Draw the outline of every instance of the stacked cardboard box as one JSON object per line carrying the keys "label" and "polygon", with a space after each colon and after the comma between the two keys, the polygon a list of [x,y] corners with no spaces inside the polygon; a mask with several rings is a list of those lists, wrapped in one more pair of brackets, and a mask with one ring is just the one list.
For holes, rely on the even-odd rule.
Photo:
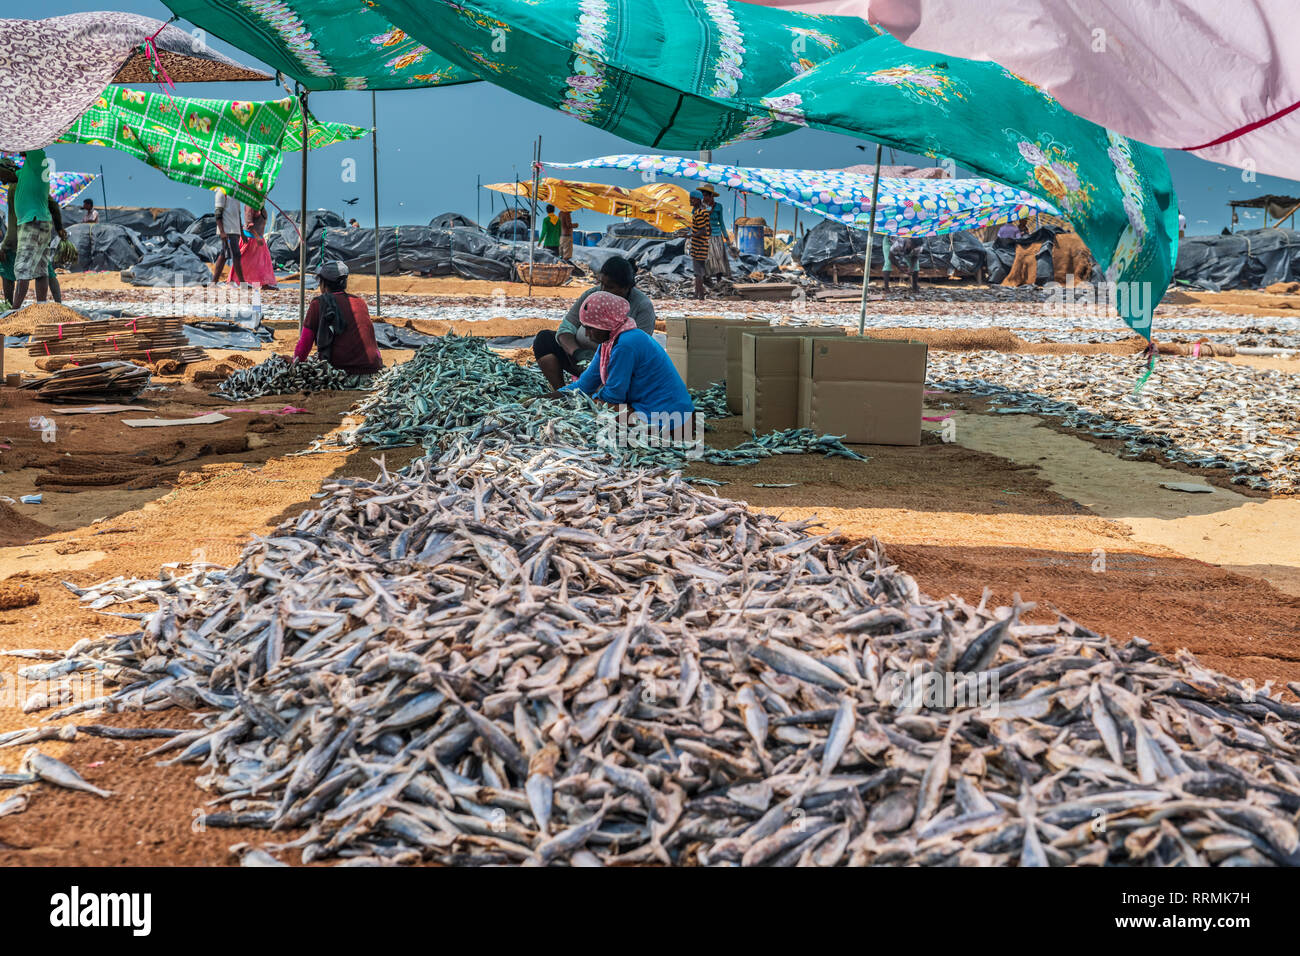
{"label": "stacked cardboard box", "polygon": [[843,435],[845,442],[896,445],[920,445],[921,421],[928,349],[924,343],[851,337],[842,339],[799,339],[799,425],[823,434]]}
{"label": "stacked cardboard box", "polygon": [[724,380],[727,374],[727,330],[741,328],[771,328],[768,322],[760,321],[729,320],[715,317],[666,318],[667,351],[675,367],[689,389],[702,389]]}
{"label": "stacked cardboard box", "polygon": [[767,334],[765,330],[742,330],[739,340],[738,357],[740,361],[739,383],[742,401],[743,426],[748,431],[761,433],[798,427],[801,343],[807,336],[796,337]]}
{"label": "stacked cardboard box", "polygon": [[734,323],[734,327],[728,327],[725,332],[727,360],[725,377],[728,409],[733,414],[743,414],[744,404],[743,377],[741,343],[743,334],[758,334],[776,336],[844,336],[846,332],[845,328],[833,326],[808,326],[800,327],[784,326],[750,327],[746,324]]}
{"label": "stacked cardboard box", "polygon": [[729,409],[742,413],[746,430],[765,432],[803,426],[820,433],[840,435],[849,443],[920,445],[922,408],[928,349],[923,343],[846,336],[843,327],[775,327],[766,322],[729,320],[715,317],[666,318],[667,351],[687,387],[699,390],[726,379]]}

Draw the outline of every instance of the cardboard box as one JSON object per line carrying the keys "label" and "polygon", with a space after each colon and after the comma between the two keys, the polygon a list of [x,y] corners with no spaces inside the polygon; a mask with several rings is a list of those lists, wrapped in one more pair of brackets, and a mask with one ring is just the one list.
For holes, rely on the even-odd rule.
{"label": "cardboard box", "polygon": [[758,334],[778,336],[845,336],[846,329],[834,326],[806,326],[802,327],[782,326],[769,326],[757,328],[734,327],[726,329],[726,385],[728,409],[733,414],[743,414],[744,404],[743,372],[741,358],[741,336],[745,334]]}
{"label": "cardboard box", "polygon": [[921,420],[928,347],[923,343],[852,337],[841,339],[800,339],[799,394],[799,425],[823,434],[843,435],[845,442],[894,445],[920,445]]}
{"label": "cardboard box", "polygon": [[744,332],[739,336],[740,346],[743,424],[746,431],[764,433],[798,427],[801,343],[810,336],[787,336],[769,335],[761,330],[754,332]]}
{"label": "cardboard box", "polygon": [[754,328],[769,328],[769,322],[730,320],[714,317],[677,317],[665,319],[667,338],[666,349],[675,367],[689,389],[702,389],[724,380],[727,372],[726,330],[743,327]]}

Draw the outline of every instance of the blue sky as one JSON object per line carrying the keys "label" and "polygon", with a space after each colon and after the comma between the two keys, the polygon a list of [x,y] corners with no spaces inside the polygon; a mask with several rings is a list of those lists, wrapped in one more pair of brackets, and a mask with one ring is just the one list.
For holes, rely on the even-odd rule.
{"label": "blue sky", "polygon": [[[506,197],[474,187],[478,176],[486,183],[528,177],[534,137],[542,135],[544,159],[574,161],[606,154],[645,151],[640,146],[513,95],[485,82],[449,88],[383,92],[377,96],[380,157],[380,221],[385,225],[426,223],[437,214],[453,211],[488,221],[494,204],[499,211]],[[211,193],[172,181],[128,155],[103,147],[59,145],[49,151],[61,169],[104,173],[103,188],[97,181],[86,194],[102,204],[105,190],[110,205],[178,206],[201,212],[211,208]],[[1183,152],[1165,151],[1190,235],[1218,233],[1229,221],[1228,201],[1271,193],[1300,196],[1300,183],[1263,175],[1250,183],[1241,170],[1207,162]],[[310,152],[309,206],[333,209],[369,225],[373,222],[371,141],[367,138]],[[802,130],[783,137],[716,150],[714,160],[739,165],[808,168],[837,168],[873,160],[874,145],[842,135]],[[319,118],[370,127],[371,98],[369,93],[327,92],[311,96],[312,112]],[[271,99],[284,95],[274,83],[184,84],[177,88],[183,95],[229,99]],[[288,154],[271,198],[284,209],[296,209],[300,201],[300,154]],[[105,3],[46,0],[39,13],[46,17],[104,9]],[[119,0],[113,7],[165,20],[172,15],[162,3],[154,0]],[[637,176],[613,171],[593,171],[587,178],[633,187],[643,184]],[[579,227],[602,228],[610,219],[582,212],[575,217]],[[1238,229],[1263,226],[1260,211],[1242,210]],[[240,62],[258,66],[257,61],[217,40],[213,46]],[[772,219],[772,203],[751,201],[749,213]],[[897,152],[893,161],[930,166],[930,160]],[[357,182],[343,182],[345,162],[355,161]],[[782,224],[793,223],[793,209],[781,209]],[[350,207],[342,202],[355,196],[360,200]],[[730,218],[730,196],[724,207]]]}

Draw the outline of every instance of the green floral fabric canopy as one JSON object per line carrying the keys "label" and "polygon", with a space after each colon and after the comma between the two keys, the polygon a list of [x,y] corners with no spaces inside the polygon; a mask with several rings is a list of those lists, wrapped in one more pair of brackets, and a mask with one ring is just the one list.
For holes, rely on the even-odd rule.
{"label": "green floral fabric canopy", "polygon": [[344,4],[334,0],[164,0],[172,12],[256,58],[312,90],[379,90],[450,85],[476,81],[479,77],[440,58],[373,9],[374,4],[361,0]]}
{"label": "green floral fabric canopy", "polygon": [[794,127],[765,116],[753,120],[743,107],[818,64],[878,34],[863,20],[845,17],[821,17],[720,0],[502,0],[456,3],[415,0],[374,0],[377,9],[445,58],[495,84],[632,141],[654,148],[696,150],[793,131]]}

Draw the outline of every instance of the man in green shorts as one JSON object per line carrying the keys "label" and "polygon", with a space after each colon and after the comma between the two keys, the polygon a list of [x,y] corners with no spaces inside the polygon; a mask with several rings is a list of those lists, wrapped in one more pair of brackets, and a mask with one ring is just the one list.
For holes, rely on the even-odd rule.
{"label": "man in green shorts", "polygon": [[[37,301],[45,301],[49,292],[50,245],[56,232],[63,239],[67,238],[58,207],[49,196],[49,183],[44,150],[31,150],[24,153],[24,165],[17,172],[9,191],[10,225],[3,244],[7,249],[12,243],[15,250],[13,261],[13,293],[9,299],[14,309],[21,308],[30,284],[35,279]],[[7,181],[8,176],[0,172],[0,181]],[[11,164],[5,172],[13,170]]]}

